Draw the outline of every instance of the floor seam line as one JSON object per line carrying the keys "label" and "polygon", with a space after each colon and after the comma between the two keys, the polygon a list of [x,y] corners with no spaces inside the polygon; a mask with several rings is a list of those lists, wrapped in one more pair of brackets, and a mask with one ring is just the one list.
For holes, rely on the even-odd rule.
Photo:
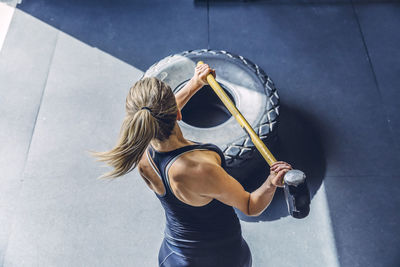
{"label": "floor seam line", "polygon": [[358,14],[355,7],[353,0],[350,0],[350,1],[353,11],[354,16],[357,23],[361,38],[367,57],[369,65],[373,75],[374,81],[378,94],[379,98],[384,114],[390,133],[397,150],[400,151],[400,145],[397,141],[395,137],[395,134],[391,124],[390,121],[389,115],[386,108],[385,107],[383,100],[382,94],[376,74],[370,55],[368,48],[361,25]]}
{"label": "floor seam line", "polygon": [[27,162],[34,133],[36,128],[38,116],[40,112],[43,101],[44,94],[48,83],[48,80],[51,67],[53,61],[56,48],[58,42],[59,34],[60,31],[58,29],[57,34],[55,44],[49,63],[49,67],[47,72],[46,75],[45,81],[40,99],[39,104],[34,122],[34,125],[32,130],[31,139],[30,139],[28,148],[26,156],[24,162],[23,172],[22,175],[24,175],[25,170]]}
{"label": "floor seam line", "polygon": [[[25,171],[33,137],[36,128],[38,115],[39,115],[43,100],[44,93],[46,89],[48,81],[50,71],[56,49],[58,43],[60,30],[57,30],[56,38],[54,48],[52,52],[52,54],[50,58],[45,80],[43,87],[42,93],[39,102],[39,106],[37,110],[36,115],[31,133],[31,138],[30,138],[28,147],[24,161],[22,170],[20,174],[20,183],[18,193],[18,201],[21,197],[24,181]],[[5,261],[8,250],[9,244],[10,239],[14,230],[14,226],[16,218],[16,214],[14,214],[10,227],[10,232],[7,239],[7,242],[4,248],[4,252],[2,261],[0,265],[0,266],[4,266]],[[18,206],[16,206],[14,210],[18,210]]]}
{"label": "floor seam line", "polygon": [[210,16],[209,12],[210,14],[209,7],[209,0],[207,0],[207,49],[210,49]]}

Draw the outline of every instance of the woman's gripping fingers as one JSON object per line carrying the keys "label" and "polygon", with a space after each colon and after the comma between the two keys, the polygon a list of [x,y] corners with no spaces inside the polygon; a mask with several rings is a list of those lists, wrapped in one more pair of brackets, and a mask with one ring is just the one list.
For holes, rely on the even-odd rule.
{"label": "woman's gripping fingers", "polygon": [[282,161],[277,161],[279,162],[276,162],[272,165],[271,166],[270,170],[273,171],[274,171],[278,168],[283,166],[287,167],[291,169],[292,167],[291,165],[287,163]]}
{"label": "woman's gripping fingers", "polygon": [[280,165],[277,167],[273,169],[270,170],[276,173],[278,173],[283,170],[290,170],[291,168],[290,166],[286,165],[282,165],[284,164]]}
{"label": "woman's gripping fingers", "polygon": [[290,170],[285,168],[285,169],[280,170],[277,174],[275,178],[276,183],[275,185],[279,187],[283,187],[283,181],[285,174]]}

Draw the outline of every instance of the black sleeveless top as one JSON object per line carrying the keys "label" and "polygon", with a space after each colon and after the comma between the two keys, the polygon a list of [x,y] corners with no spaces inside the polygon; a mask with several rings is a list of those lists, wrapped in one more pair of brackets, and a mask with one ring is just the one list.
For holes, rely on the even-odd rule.
{"label": "black sleeveless top", "polygon": [[173,162],[181,155],[187,152],[195,150],[212,150],[217,152],[221,158],[221,166],[225,169],[226,165],[224,156],[222,152],[216,145],[209,143],[200,143],[192,141],[197,144],[185,146],[168,152],[157,152],[150,144],[146,154],[151,165],[162,181],[165,188],[165,194],[162,196],[156,193],[165,211],[166,218],[165,239],[173,245],[188,248],[215,245],[220,244],[228,240],[238,240],[242,239],[240,222],[233,208],[215,199],[203,206],[197,207],[186,204],[177,198],[173,193],[169,184],[168,171]]}

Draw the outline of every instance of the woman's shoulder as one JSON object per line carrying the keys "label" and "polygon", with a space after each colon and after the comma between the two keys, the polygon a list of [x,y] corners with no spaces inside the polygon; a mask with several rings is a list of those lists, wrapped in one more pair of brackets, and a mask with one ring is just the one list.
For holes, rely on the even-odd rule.
{"label": "woman's shoulder", "polygon": [[196,150],[192,150],[180,155],[171,167],[172,168],[181,173],[194,172],[202,171],[206,167],[211,164],[216,164],[221,165],[221,158],[218,152],[213,150],[205,149],[200,149]]}
{"label": "woman's shoulder", "polygon": [[206,186],[210,184],[208,180],[215,173],[216,169],[221,168],[220,160],[218,155],[212,151],[207,151],[199,151],[188,153],[179,158],[171,167],[168,171],[168,178],[170,182],[174,187],[197,191],[202,187]]}
{"label": "woman's shoulder", "polygon": [[172,165],[168,172],[168,177],[170,185],[175,195],[179,198],[195,201],[206,202],[210,200],[208,197],[206,199],[204,196],[200,197],[199,192],[204,192],[209,191],[209,187],[213,187],[213,178],[217,173],[221,167],[216,159],[212,160],[210,154],[207,159],[203,154],[207,154],[201,151],[192,154],[191,156],[187,155],[184,156],[178,161]]}

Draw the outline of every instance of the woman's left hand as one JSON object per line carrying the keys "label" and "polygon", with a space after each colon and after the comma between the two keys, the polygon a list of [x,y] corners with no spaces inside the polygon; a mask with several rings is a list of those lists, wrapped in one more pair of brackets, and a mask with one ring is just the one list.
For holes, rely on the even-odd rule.
{"label": "woman's left hand", "polygon": [[284,175],[290,170],[292,170],[292,166],[289,164],[285,162],[281,161],[276,161],[270,168],[270,173],[268,177],[268,178],[273,186],[274,185],[276,187],[284,187],[284,181],[283,183],[284,177]]}
{"label": "woman's left hand", "polygon": [[207,79],[207,75],[211,73],[214,77],[215,79],[216,75],[215,70],[210,68],[208,64],[204,64],[196,66],[194,75],[192,79],[199,87],[203,87],[203,86],[208,84]]}

